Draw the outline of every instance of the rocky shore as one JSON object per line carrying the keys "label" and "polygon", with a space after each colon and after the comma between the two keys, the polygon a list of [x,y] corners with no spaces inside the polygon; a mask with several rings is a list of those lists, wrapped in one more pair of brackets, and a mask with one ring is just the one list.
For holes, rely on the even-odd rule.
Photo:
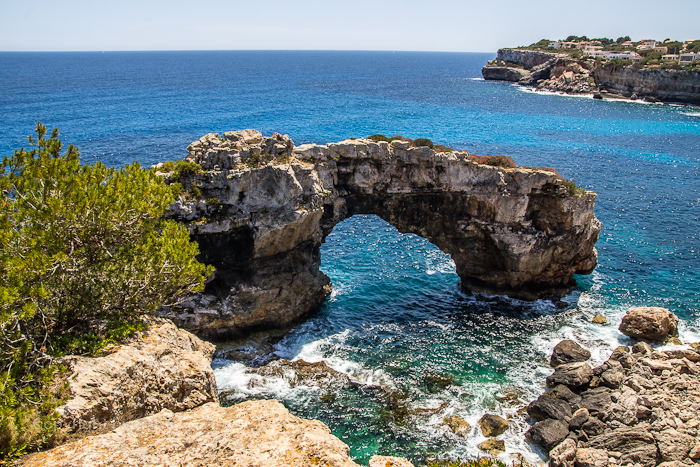
{"label": "rocky shore", "polygon": [[188,172],[158,168],[169,181],[182,183],[187,191],[166,215],[185,223],[201,249],[201,260],[217,268],[204,293],[163,314],[177,325],[207,339],[224,339],[259,329],[286,328],[322,303],[331,291],[330,280],[320,270],[320,245],[336,224],[356,214],[376,214],[404,233],[409,232],[426,238],[452,256],[465,289],[486,290],[532,299],[569,290],[573,284],[573,274],[589,274],[597,264],[595,245],[601,225],[593,213],[595,194],[569,185],[552,169],[494,167],[473,162],[465,151],[439,152],[401,140],[375,142],[361,138],[323,145],[306,144],[297,147],[287,135],[262,136],[257,130],[243,130],[205,136],[191,144],[184,164],[190,164]]}
{"label": "rocky shore", "polygon": [[555,348],[551,361],[556,370],[545,381],[551,390],[528,405],[527,414],[538,421],[525,434],[529,442],[540,445],[550,453],[550,467],[657,466],[678,467],[700,464],[700,344],[672,346],[667,350],[655,350],[647,341],[661,343],[670,339],[677,342],[677,318],[666,309],[641,307],[629,309],[620,326],[621,332],[640,341],[631,347],[623,346],[617,348],[606,362],[594,368],[587,363],[590,353],[571,341],[564,341]]}
{"label": "rocky shore", "polygon": [[605,66],[589,58],[573,58],[569,55],[517,49],[499,49],[497,57],[481,70],[484,79],[510,81],[542,91],[592,95],[596,98],[625,99],[638,99],[650,102],[668,102],[700,105],[700,73],[680,70],[637,69],[632,67]]}

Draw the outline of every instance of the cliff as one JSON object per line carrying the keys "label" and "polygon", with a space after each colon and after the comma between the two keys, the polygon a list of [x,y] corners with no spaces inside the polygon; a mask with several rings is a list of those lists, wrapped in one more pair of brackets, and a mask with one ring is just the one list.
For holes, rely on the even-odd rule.
{"label": "cliff", "polygon": [[680,70],[640,69],[629,67],[602,66],[591,59],[575,59],[566,54],[553,54],[536,51],[512,49],[499,49],[496,59],[482,69],[482,74],[486,80],[504,80],[513,82],[543,90],[576,94],[593,94],[597,97],[643,99],[653,102],[657,101],[700,104],[700,73]]}
{"label": "cliff", "polygon": [[[183,175],[178,179],[189,190],[166,215],[184,222],[200,246],[202,260],[218,268],[205,292],[184,303],[182,308],[162,311],[179,326],[208,338],[221,338],[258,328],[286,327],[319,305],[330,292],[330,280],[319,271],[321,242],[337,223],[356,214],[376,214],[403,232],[410,232],[426,238],[452,256],[463,285],[532,299],[572,285],[572,275],[590,273],[598,261],[594,246],[601,226],[593,213],[595,194],[578,189],[570,193],[561,177],[551,171],[528,168],[507,169],[477,164],[469,160],[466,152],[437,153],[427,147],[411,147],[408,141],[377,142],[361,139],[318,145],[295,146],[287,136],[264,137],[254,129],[217,135],[211,133],[190,145],[186,160],[200,165],[203,173]],[[163,173],[173,182],[176,175]]]}

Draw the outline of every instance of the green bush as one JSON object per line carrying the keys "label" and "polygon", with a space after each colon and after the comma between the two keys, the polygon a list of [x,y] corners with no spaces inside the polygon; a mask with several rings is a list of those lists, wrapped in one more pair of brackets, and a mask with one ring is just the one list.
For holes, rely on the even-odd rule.
{"label": "green bush", "polygon": [[392,140],[382,134],[375,134],[367,137],[370,140],[376,142],[384,141],[389,142]]}
{"label": "green bush", "polygon": [[582,189],[583,188],[578,187],[573,179],[569,180],[563,180],[563,183],[569,194],[573,196],[579,196],[585,194],[586,190]]}
{"label": "green bush", "polygon": [[433,148],[434,144],[433,143],[430,139],[424,138],[419,138],[413,141],[414,146],[419,147],[426,147]]}
{"label": "green bush", "polygon": [[192,291],[201,290],[212,269],[197,262],[198,246],[190,241],[188,231],[176,222],[163,220],[161,216],[178,194],[179,183],[169,186],[152,171],[133,164],[120,169],[109,168],[100,163],[81,167],[77,148],[70,145],[64,154],[56,128],[47,139],[45,126],[39,123],[36,129],[38,139],[29,138],[31,150],[22,149],[3,159],[0,174],[0,460],[50,444],[57,434],[55,409],[65,396],[65,386],[56,379],[63,370],[54,359],[67,353],[93,355],[110,342],[115,342],[140,329],[143,315],[153,312],[161,303],[174,303]]}
{"label": "green bush", "polygon": [[200,165],[190,161],[183,160],[175,161],[165,161],[161,167],[161,171],[171,173],[173,180],[178,181],[182,180],[182,178],[190,178],[194,176],[200,175],[204,172]]}

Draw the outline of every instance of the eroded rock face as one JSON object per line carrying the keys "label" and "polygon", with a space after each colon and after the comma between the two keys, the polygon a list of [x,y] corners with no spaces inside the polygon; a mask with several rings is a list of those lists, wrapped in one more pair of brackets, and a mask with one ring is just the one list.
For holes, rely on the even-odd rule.
{"label": "eroded rock face", "polygon": [[129,422],[106,434],[88,437],[30,457],[23,463],[27,467],[52,466],[150,466],[163,465],[261,467],[305,467],[311,465],[324,465],[332,467],[359,467],[350,459],[348,446],[334,436],[324,424],[315,420],[305,420],[292,416],[283,405],[274,400],[245,402],[228,408],[209,403],[189,411],[177,413],[165,410],[145,418]]}
{"label": "eroded rock face", "polygon": [[179,412],[218,400],[216,382],[210,363],[215,350],[214,346],[177,327],[169,320],[153,318],[150,328],[121,346],[115,348],[106,356],[95,358],[70,356],[62,359],[72,372],[68,378],[71,399],[57,410],[62,415],[59,424],[71,431],[91,431],[101,429],[107,424],[114,425],[159,412],[164,409]]}
{"label": "eroded rock face", "polygon": [[570,193],[556,172],[526,168],[506,169],[482,165],[469,161],[465,152],[437,153],[427,147],[410,147],[408,141],[374,142],[363,139],[295,147],[287,136],[264,137],[253,130],[225,133],[225,139],[211,133],[191,145],[186,159],[200,164],[206,173],[180,179],[190,193],[175,203],[167,215],[185,223],[200,246],[202,260],[218,268],[205,293],[194,297],[180,309],[167,310],[163,313],[182,327],[209,338],[223,338],[257,328],[288,326],[320,304],[330,292],[329,279],[319,271],[321,243],[337,223],[356,214],[376,214],[402,232],[424,236],[452,257],[464,287],[499,292],[532,299],[571,286],[573,273],[590,273],[598,261],[594,246],[601,226],[593,213],[595,193],[585,192]]}

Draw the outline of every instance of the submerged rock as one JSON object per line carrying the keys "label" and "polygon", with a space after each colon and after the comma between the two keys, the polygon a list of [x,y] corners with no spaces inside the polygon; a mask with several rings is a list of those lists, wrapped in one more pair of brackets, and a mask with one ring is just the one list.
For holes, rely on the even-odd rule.
{"label": "submerged rock", "polygon": [[487,452],[491,455],[495,457],[499,455],[500,453],[505,451],[505,441],[495,438],[491,438],[479,444],[478,447],[481,450]]}
{"label": "submerged rock", "polygon": [[666,309],[658,307],[638,307],[628,309],[620,324],[619,329],[623,334],[636,339],[654,342],[664,342],[673,337],[678,337],[678,317]]}
{"label": "submerged rock", "polygon": [[331,293],[330,280],[320,270],[320,245],[336,224],[356,214],[376,214],[404,233],[413,233],[428,239],[452,257],[464,287],[532,299],[571,288],[574,274],[589,274],[597,264],[596,243],[601,225],[593,213],[595,194],[584,190],[572,190],[555,171],[544,169],[495,167],[472,162],[466,152],[438,152],[426,147],[412,147],[408,141],[378,142],[361,139],[318,145],[295,146],[289,137],[275,133],[271,138],[250,130],[223,135],[210,134],[191,144],[186,160],[200,165],[204,173],[184,175],[175,181],[176,172],[162,175],[172,182],[180,182],[187,190],[166,215],[183,222],[199,245],[201,260],[217,268],[204,293],[160,312],[183,328],[211,339],[223,339],[263,328],[286,328],[318,306]]}
{"label": "submerged rock", "polygon": [[142,419],[129,422],[106,434],[88,437],[30,457],[24,461],[24,467],[65,466],[149,466],[162,465],[242,467],[307,467],[311,465],[323,465],[331,467],[360,467],[350,458],[348,446],[334,436],[324,424],[315,420],[305,420],[292,416],[282,404],[272,401],[250,401],[226,408],[210,403],[185,412],[176,413],[166,410]]}
{"label": "submerged rock", "polygon": [[498,436],[502,434],[507,430],[509,426],[508,421],[503,418],[499,416],[490,414],[485,414],[478,422],[478,424],[481,428],[482,434],[486,437],[491,437]]}
{"label": "submerged rock", "polygon": [[607,322],[607,318],[601,314],[596,313],[593,319],[592,318],[592,323],[597,324],[606,324]]}
{"label": "submerged rock", "polygon": [[462,418],[458,416],[452,416],[443,418],[443,423],[449,427],[455,434],[465,437],[468,435],[471,430],[471,425]]}

